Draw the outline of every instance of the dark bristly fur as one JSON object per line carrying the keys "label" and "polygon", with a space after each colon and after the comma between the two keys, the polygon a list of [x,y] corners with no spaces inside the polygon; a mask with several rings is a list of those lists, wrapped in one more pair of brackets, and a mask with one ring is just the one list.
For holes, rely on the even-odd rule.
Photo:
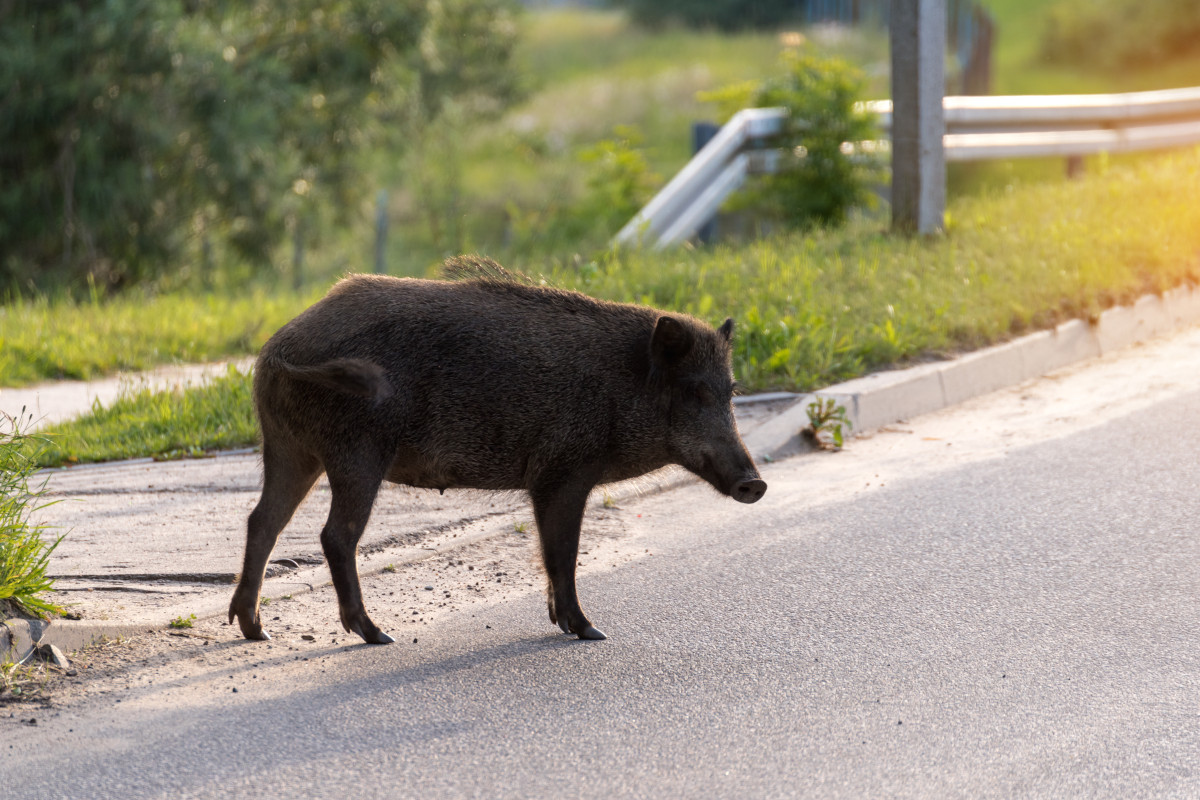
{"label": "dark bristly fur", "polygon": [[669,464],[680,464],[736,500],[754,503],[766,488],[739,438],[731,409],[730,319],[718,331],[697,320],[644,307],[599,301],[577,293],[526,285],[486,258],[450,261],[446,272],[469,277],[452,282],[356,275],[339,282],[327,296],[279,330],[263,348],[255,369],[254,396],[263,436],[264,493],[249,519],[243,571],[229,611],[248,638],[264,638],[257,604],[266,563],[280,532],[323,470],[329,477],[333,503],[320,539],[333,577],[343,625],[369,642],[392,641],[371,622],[363,605],[355,562],[356,548],[382,480],[442,490],[453,487],[527,491],[531,497],[547,576],[550,620],[583,638],[604,638],[588,621],[576,597],[575,570],[584,504],[594,486],[641,475]]}

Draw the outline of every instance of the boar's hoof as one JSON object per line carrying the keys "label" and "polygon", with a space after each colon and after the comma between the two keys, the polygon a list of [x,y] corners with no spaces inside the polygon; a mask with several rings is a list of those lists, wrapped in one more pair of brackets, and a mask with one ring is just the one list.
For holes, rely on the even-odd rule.
{"label": "boar's hoof", "polygon": [[229,622],[232,623],[236,617],[243,635],[247,640],[264,641],[270,640],[270,635],[263,630],[256,614],[244,614],[231,608],[229,616]]}
{"label": "boar's hoof", "polygon": [[267,641],[271,639],[270,635],[261,626],[257,621],[249,623],[243,623],[239,620],[240,625],[243,635],[247,640],[262,641]]}
{"label": "boar's hoof", "polygon": [[368,619],[360,622],[357,621],[351,624],[343,626],[350,632],[357,633],[366,643],[373,644],[387,644],[394,643],[394,638],[381,631]]}
{"label": "boar's hoof", "polygon": [[764,480],[759,479],[743,480],[735,485],[732,496],[740,502],[749,504],[754,503],[761,499],[765,493],[767,486]]}
{"label": "boar's hoof", "polygon": [[556,622],[564,634],[570,634],[571,632],[568,624],[565,619],[560,621]]}
{"label": "boar's hoof", "polygon": [[607,638],[605,634],[594,627],[589,625],[579,632],[577,633],[580,640],[604,640]]}

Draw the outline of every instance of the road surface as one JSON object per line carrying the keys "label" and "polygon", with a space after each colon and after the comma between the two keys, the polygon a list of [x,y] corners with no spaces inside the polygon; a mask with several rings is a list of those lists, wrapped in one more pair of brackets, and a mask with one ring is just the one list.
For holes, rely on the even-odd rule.
{"label": "road surface", "polygon": [[585,643],[559,635],[546,618],[532,536],[518,533],[487,551],[465,550],[365,581],[368,608],[399,641],[386,647],[360,646],[340,631],[328,589],[271,604],[272,643],[248,643],[214,620],[180,636],[148,635],[93,655],[94,668],[57,690],[51,707],[0,706],[5,794],[10,797],[848,797],[1192,797],[1200,795],[1200,457],[1200,338],[1195,333],[1072,370],[856,440],[844,453],[813,455],[765,466],[767,496],[746,508],[697,485],[592,513],[604,516],[599,535],[585,537],[580,583],[582,603],[609,640]]}

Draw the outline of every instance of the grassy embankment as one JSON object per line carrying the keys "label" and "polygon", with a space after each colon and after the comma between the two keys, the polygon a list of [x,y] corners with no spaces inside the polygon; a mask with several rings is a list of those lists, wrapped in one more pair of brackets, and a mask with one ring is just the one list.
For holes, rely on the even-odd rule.
{"label": "grassy embankment", "polygon": [[[466,214],[464,249],[483,251],[515,266],[601,297],[649,302],[716,320],[729,313],[740,319],[737,371],[750,388],[818,386],[890,363],[978,345],[1068,316],[1089,315],[1111,303],[1195,278],[1197,157],[1193,152],[1162,162],[1158,156],[1090,160],[1090,176],[1080,183],[1062,183],[1062,160],[957,166],[952,172],[948,237],[932,241],[895,240],[881,234],[881,224],[860,220],[841,230],[780,236],[743,247],[663,254],[605,254],[597,242],[579,241],[545,258],[505,245],[499,211],[510,201],[530,215],[579,191],[585,171],[577,151],[625,123],[641,129],[651,166],[667,177],[687,159],[687,124],[712,112],[694,99],[697,91],[769,73],[776,63],[780,45],[772,34],[719,35],[676,31],[654,36],[631,29],[619,14],[564,11],[530,15],[521,56],[533,90],[528,100],[498,121],[463,133],[463,195],[474,199]],[[276,292],[266,288],[192,295],[136,296],[80,303],[44,301],[0,307],[0,387],[49,377],[80,377],[174,361],[207,360],[253,352],[276,327],[317,296],[343,263],[368,263],[369,227],[365,222],[328,251],[308,254],[313,293]],[[181,454],[253,441],[253,422],[231,377],[228,387],[174,403],[137,393],[69,434],[64,427],[59,448],[48,460],[94,460],[152,453]],[[1111,77],[1039,63],[1036,57],[1044,5],[1033,0],[995,0],[990,3],[1000,26],[996,55],[996,92],[1009,93],[1145,89],[1200,82],[1200,60]],[[388,262],[398,274],[426,274],[445,252],[422,229],[416,194],[393,192],[394,231]],[[853,36],[817,43],[868,67],[874,96],[885,90],[879,40]],[[381,155],[381,182],[393,186],[412,183]]]}
{"label": "grassy embankment", "polygon": [[300,293],[258,287],[226,292],[153,294],[134,290],[107,300],[96,297],[83,301],[39,299],[0,306],[0,387],[21,386],[49,379],[89,379],[119,371],[142,370],[165,363],[208,362],[255,352],[275,330],[322,294],[323,287]]}
{"label": "grassy embankment", "polygon": [[[734,371],[749,390],[816,388],[888,365],[970,349],[1069,318],[1090,317],[1112,305],[1200,279],[1200,148],[1093,174],[1079,181],[1036,184],[952,201],[945,237],[915,239],[887,236],[878,222],[860,219],[840,229],[777,236],[739,248],[619,253],[548,272],[549,282],[613,300],[641,302],[690,313],[715,323],[729,314],[738,320]],[[125,398],[118,406],[54,430],[55,446],[43,463],[102,460],[154,453],[172,455],[254,443],[254,428],[245,378],[231,376],[210,388],[177,395],[138,393]]]}

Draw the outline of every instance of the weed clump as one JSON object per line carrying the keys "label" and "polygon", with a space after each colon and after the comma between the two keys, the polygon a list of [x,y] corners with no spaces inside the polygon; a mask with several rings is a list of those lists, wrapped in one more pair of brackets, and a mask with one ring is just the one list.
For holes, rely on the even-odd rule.
{"label": "weed clump", "polygon": [[21,432],[25,412],[23,408],[17,418],[0,411],[0,605],[9,604],[21,612],[41,617],[62,615],[63,609],[43,596],[53,590],[53,580],[46,576],[48,559],[63,537],[48,539],[45,535],[48,526],[31,522],[30,516],[53,503],[45,500],[45,480],[38,484],[34,478],[40,453],[48,444],[47,440]]}

